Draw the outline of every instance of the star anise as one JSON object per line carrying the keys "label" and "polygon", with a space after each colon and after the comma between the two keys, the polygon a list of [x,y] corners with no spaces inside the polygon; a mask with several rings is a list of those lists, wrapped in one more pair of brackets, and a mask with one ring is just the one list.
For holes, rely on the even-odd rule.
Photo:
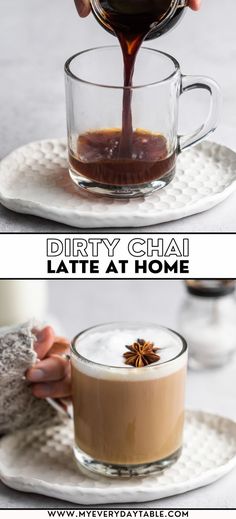
{"label": "star anise", "polygon": [[156,362],[160,360],[160,356],[156,352],[159,348],[154,346],[154,343],[140,339],[136,339],[138,340],[131,345],[127,345],[126,348],[130,351],[123,354],[123,356],[125,359],[125,364],[133,366],[137,368],[143,367]]}

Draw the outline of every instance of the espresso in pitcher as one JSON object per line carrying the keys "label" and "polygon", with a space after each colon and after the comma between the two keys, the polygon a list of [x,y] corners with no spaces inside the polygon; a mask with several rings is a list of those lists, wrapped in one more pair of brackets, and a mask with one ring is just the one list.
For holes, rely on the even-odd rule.
{"label": "espresso in pitcher", "polygon": [[95,16],[99,22],[105,29],[113,34],[120,32],[126,35],[126,38],[130,40],[134,39],[134,35],[143,34],[146,40],[156,38],[160,36],[171,29],[176,25],[183,14],[186,3],[182,0],[95,0],[91,0],[91,6]]}

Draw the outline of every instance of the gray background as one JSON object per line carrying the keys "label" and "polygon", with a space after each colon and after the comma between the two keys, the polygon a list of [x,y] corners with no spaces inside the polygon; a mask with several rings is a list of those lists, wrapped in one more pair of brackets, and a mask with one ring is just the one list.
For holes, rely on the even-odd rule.
{"label": "gray background", "polygon": [[[0,95],[1,103],[0,132],[0,158],[19,146],[38,139],[65,136],[65,126],[63,64],[68,57],[78,51],[93,46],[114,42],[114,38],[101,29],[92,16],[85,20],[80,20],[75,11],[73,0],[1,0],[0,60],[1,70]],[[209,75],[218,81],[223,90],[223,106],[219,128],[213,138],[218,141],[235,148],[236,111],[236,66],[235,22],[236,10],[235,0],[203,0],[202,12],[195,14],[189,11],[185,18],[175,30],[158,40],[150,42],[152,46],[166,51],[174,55],[179,61],[184,73]],[[236,230],[235,202],[236,192],[229,199],[210,211],[174,222],[153,226],[152,230],[171,232],[188,231],[223,232]],[[30,216],[18,215],[0,206],[0,231],[18,232],[23,231],[27,232],[68,231],[70,227]],[[182,102],[181,130],[194,130],[206,115],[207,104],[206,96],[191,92]]]}
{"label": "gray background", "polygon": [[[183,284],[179,281],[98,281],[52,281],[48,282],[49,290],[49,312],[58,322],[58,326],[70,339],[83,328],[106,321],[119,320],[149,320],[178,329],[178,312],[185,295]],[[236,362],[232,362],[229,366],[219,370],[204,371],[198,373],[189,371],[187,390],[187,407],[218,413],[236,420],[236,388],[235,384]],[[231,508],[236,507],[236,495],[235,490],[236,472],[234,471],[212,485],[181,495],[154,502],[138,505],[138,507],[169,507],[180,508],[184,507],[209,508]],[[74,507],[72,504],[46,497],[12,491],[0,483],[0,506],[9,508],[16,507],[26,508],[31,507]]]}

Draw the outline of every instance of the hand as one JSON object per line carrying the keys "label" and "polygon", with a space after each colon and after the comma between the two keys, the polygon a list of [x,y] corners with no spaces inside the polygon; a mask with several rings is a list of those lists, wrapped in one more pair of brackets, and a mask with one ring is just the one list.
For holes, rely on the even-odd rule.
{"label": "hand", "polygon": [[[74,0],[78,12],[81,17],[86,17],[90,12],[90,0]],[[201,0],[189,0],[189,2],[188,3],[190,8],[196,11],[200,9],[201,4]]]}
{"label": "hand", "polygon": [[71,375],[70,362],[61,356],[64,352],[64,354],[69,351],[69,342],[64,338],[56,337],[52,328],[48,326],[40,331],[35,330],[33,331],[37,338],[34,347],[39,360],[34,366],[27,371],[26,376],[27,380],[33,384],[31,386],[33,395],[39,398],[63,398],[71,396]]}
{"label": "hand", "polygon": [[81,17],[85,17],[89,14],[91,9],[90,8],[90,0],[74,0],[76,7],[78,12]]}
{"label": "hand", "polygon": [[201,5],[201,0],[189,0],[188,3],[189,7],[194,10],[197,11],[200,9]]}

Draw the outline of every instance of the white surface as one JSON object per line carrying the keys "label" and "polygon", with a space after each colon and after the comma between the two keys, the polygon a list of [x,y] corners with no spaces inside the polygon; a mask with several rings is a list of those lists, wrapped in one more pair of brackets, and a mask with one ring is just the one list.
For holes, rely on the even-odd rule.
{"label": "white surface", "polygon": [[[74,337],[79,331],[102,322],[121,320],[152,321],[174,329],[178,329],[177,315],[184,296],[183,284],[178,281],[95,281],[80,281],[72,280],[58,281],[54,280],[48,283],[49,289],[49,312],[55,316],[69,338]],[[189,371],[187,379],[187,407],[206,411],[222,415],[236,421],[236,386],[235,382],[236,374],[236,359],[228,365],[221,369],[196,372]],[[166,498],[156,502],[145,503],[145,507],[172,508],[186,508],[190,507],[203,508],[236,508],[236,497],[235,488],[236,474],[235,470],[220,481],[204,488],[177,496]],[[0,507],[47,507],[73,507],[73,505],[59,499],[53,499],[33,494],[20,493],[6,487],[0,483]],[[133,502],[135,508],[138,504]]]}
{"label": "white surface", "polygon": [[16,211],[48,218],[56,221],[83,228],[120,227],[137,227],[179,219],[185,216],[204,211],[225,200],[236,189],[236,154],[229,148],[212,143],[205,142],[183,153],[178,157],[176,174],[172,182],[165,188],[146,198],[118,201],[119,200],[91,196],[78,190],[73,184],[68,174],[66,145],[64,141],[52,140],[32,143],[13,152],[0,163],[0,200],[4,206]]}
{"label": "white surface", "polygon": [[72,423],[68,422],[64,425],[27,429],[5,437],[0,442],[0,477],[6,484],[15,489],[28,492],[34,492],[58,498],[62,498],[71,502],[88,505],[135,502],[140,503],[182,493],[212,483],[226,474],[236,466],[236,423],[218,416],[196,411],[188,411],[186,415],[183,452],[177,463],[159,475],[149,477],[120,480],[102,477],[90,477],[82,473],[76,465],[73,456],[73,430]]}
{"label": "white surface", "polygon": [[[1,50],[1,64],[3,72],[0,85],[1,107],[0,146],[0,157],[29,142],[41,139],[66,136],[65,115],[63,65],[67,57],[82,49],[114,42],[113,37],[103,31],[93,19],[80,20],[76,14],[73,0],[6,0],[1,0]],[[236,50],[235,29],[235,21],[236,9],[235,0],[228,0],[222,9],[222,0],[204,0],[201,12],[196,14],[189,11],[179,26],[160,40],[150,42],[151,46],[164,50],[177,57],[185,74],[207,74],[218,81],[223,91],[223,105],[219,128],[212,138],[235,149],[236,108],[236,80],[235,55]],[[207,231],[236,231],[236,215],[235,208],[236,194],[233,194],[228,200],[208,212],[170,223],[156,225],[152,230],[176,232]],[[0,231],[68,231],[71,227],[30,216],[15,214],[0,206]],[[181,102],[181,130],[188,131],[197,127],[205,117],[208,105],[208,97],[191,91]]]}

